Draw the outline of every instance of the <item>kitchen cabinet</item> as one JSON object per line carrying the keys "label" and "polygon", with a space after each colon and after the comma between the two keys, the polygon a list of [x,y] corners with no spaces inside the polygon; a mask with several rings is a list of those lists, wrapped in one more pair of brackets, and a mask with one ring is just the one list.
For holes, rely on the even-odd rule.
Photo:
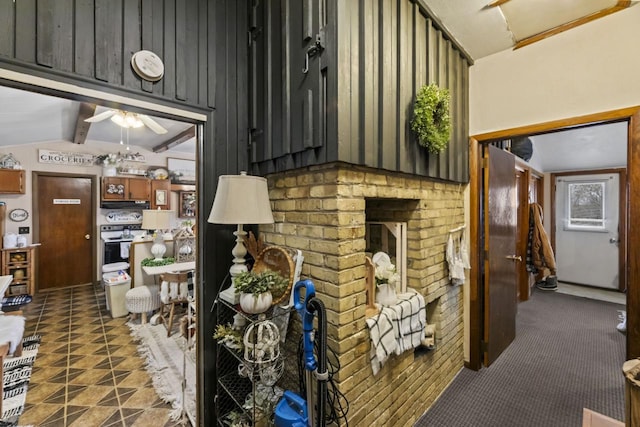
{"label": "kitchen cabinet", "polygon": [[135,200],[144,201],[149,201],[151,193],[151,180],[147,178],[131,177],[102,177],[102,200],[115,201]]}
{"label": "kitchen cabinet", "polygon": [[0,169],[0,194],[25,194],[25,180],[26,176],[24,170],[8,169]]}
{"label": "kitchen cabinet", "polygon": [[170,201],[171,181],[167,179],[162,180],[151,180],[151,193],[150,208],[153,210],[157,209],[168,210],[170,209]]}
{"label": "kitchen cabinet", "polygon": [[13,280],[6,292],[6,295],[15,295],[28,294],[33,295],[35,288],[35,254],[36,246],[30,246],[26,247],[6,249],[2,249],[2,275],[13,275]]}

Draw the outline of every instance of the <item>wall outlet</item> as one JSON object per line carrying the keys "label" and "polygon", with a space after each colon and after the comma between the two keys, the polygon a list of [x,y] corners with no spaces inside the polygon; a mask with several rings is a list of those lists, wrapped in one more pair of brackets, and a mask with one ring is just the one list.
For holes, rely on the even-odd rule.
{"label": "wall outlet", "polygon": [[30,230],[29,232],[30,228],[28,227],[19,227],[18,232],[20,234],[29,234]]}

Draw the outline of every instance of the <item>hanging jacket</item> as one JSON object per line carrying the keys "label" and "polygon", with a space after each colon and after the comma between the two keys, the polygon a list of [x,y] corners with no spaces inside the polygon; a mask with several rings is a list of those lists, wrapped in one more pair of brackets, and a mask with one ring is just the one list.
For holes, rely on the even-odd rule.
{"label": "hanging jacket", "polygon": [[530,232],[531,239],[530,243],[531,247],[531,261],[537,272],[536,281],[540,281],[550,275],[556,276],[556,265],[553,251],[548,237],[543,225],[543,218],[542,207],[536,203],[530,204],[530,214],[533,219],[533,229],[531,234]]}

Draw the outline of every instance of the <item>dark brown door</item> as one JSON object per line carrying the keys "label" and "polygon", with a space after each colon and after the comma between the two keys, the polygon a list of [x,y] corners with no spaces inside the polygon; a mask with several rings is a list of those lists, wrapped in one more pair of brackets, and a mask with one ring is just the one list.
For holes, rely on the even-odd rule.
{"label": "dark brown door", "polygon": [[515,331],[517,304],[517,282],[515,254],[517,223],[516,201],[515,160],[512,154],[492,146],[487,145],[484,154],[486,163],[484,192],[485,260],[484,291],[484,340],[486,344],[486,351],[484,357],[485,367],[493,363],[515,338]]}
{"label": "dark brown door", "polygon": [[93,270],[94,263],[93,258],[95,238],[94,231],[94,201],[91,177],[76,177],[38,174],[36,181],[37,218],[36,231],[41,246],[38,252],[39,286],[41,290],[93,283],[95,277]]}
{"label": "dark brown door", "polygon": [[529,183],[530,171],[526,171],[516,170],[516,177],[517,222],[517,231],[516,254],[522,259],[516,262],[517,280],[518,285],[517,287],[518,301],[527,301],[530,295],[529,278],[530,275],[526,268],[526,257],[528,240],[529,224]]}

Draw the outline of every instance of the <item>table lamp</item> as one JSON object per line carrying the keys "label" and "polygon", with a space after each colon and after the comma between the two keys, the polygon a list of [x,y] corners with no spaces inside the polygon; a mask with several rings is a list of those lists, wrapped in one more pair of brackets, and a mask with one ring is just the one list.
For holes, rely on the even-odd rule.
{"label": "table lamp", "polygon": [[223,224],[237,224],[237,230],[233,233],[236,237],[236,244],[232,250],[233,264],[229,271],[232,279],[230,287],[220,293],[220,297],[230,303],[235,304],[239,303],[239,296],[235,292],[233,278],[243,272],[247,271],[245,256],[247,251],[244,245],[244,237],[246,233],[243,229],[243,224],[265,224],[274,223],[273,215],[271,210],[266,179],[262,177],[247,175],[245,171],[238,175],[223,175],[219,177],[217,190],[211,211],[208,219],[208,223]]}
{"label": "table lamp", "polygon": [[143,215],[141,229],[154,230],[154,244],[152,245],[151,252],[154,257],[154,261],[161,261],[166,251],[166,247],[164,243],[163,234],[163,230],[168,230],[171,226],[171,220],[174,212],[169,210],[159,210],[143,210]]}

